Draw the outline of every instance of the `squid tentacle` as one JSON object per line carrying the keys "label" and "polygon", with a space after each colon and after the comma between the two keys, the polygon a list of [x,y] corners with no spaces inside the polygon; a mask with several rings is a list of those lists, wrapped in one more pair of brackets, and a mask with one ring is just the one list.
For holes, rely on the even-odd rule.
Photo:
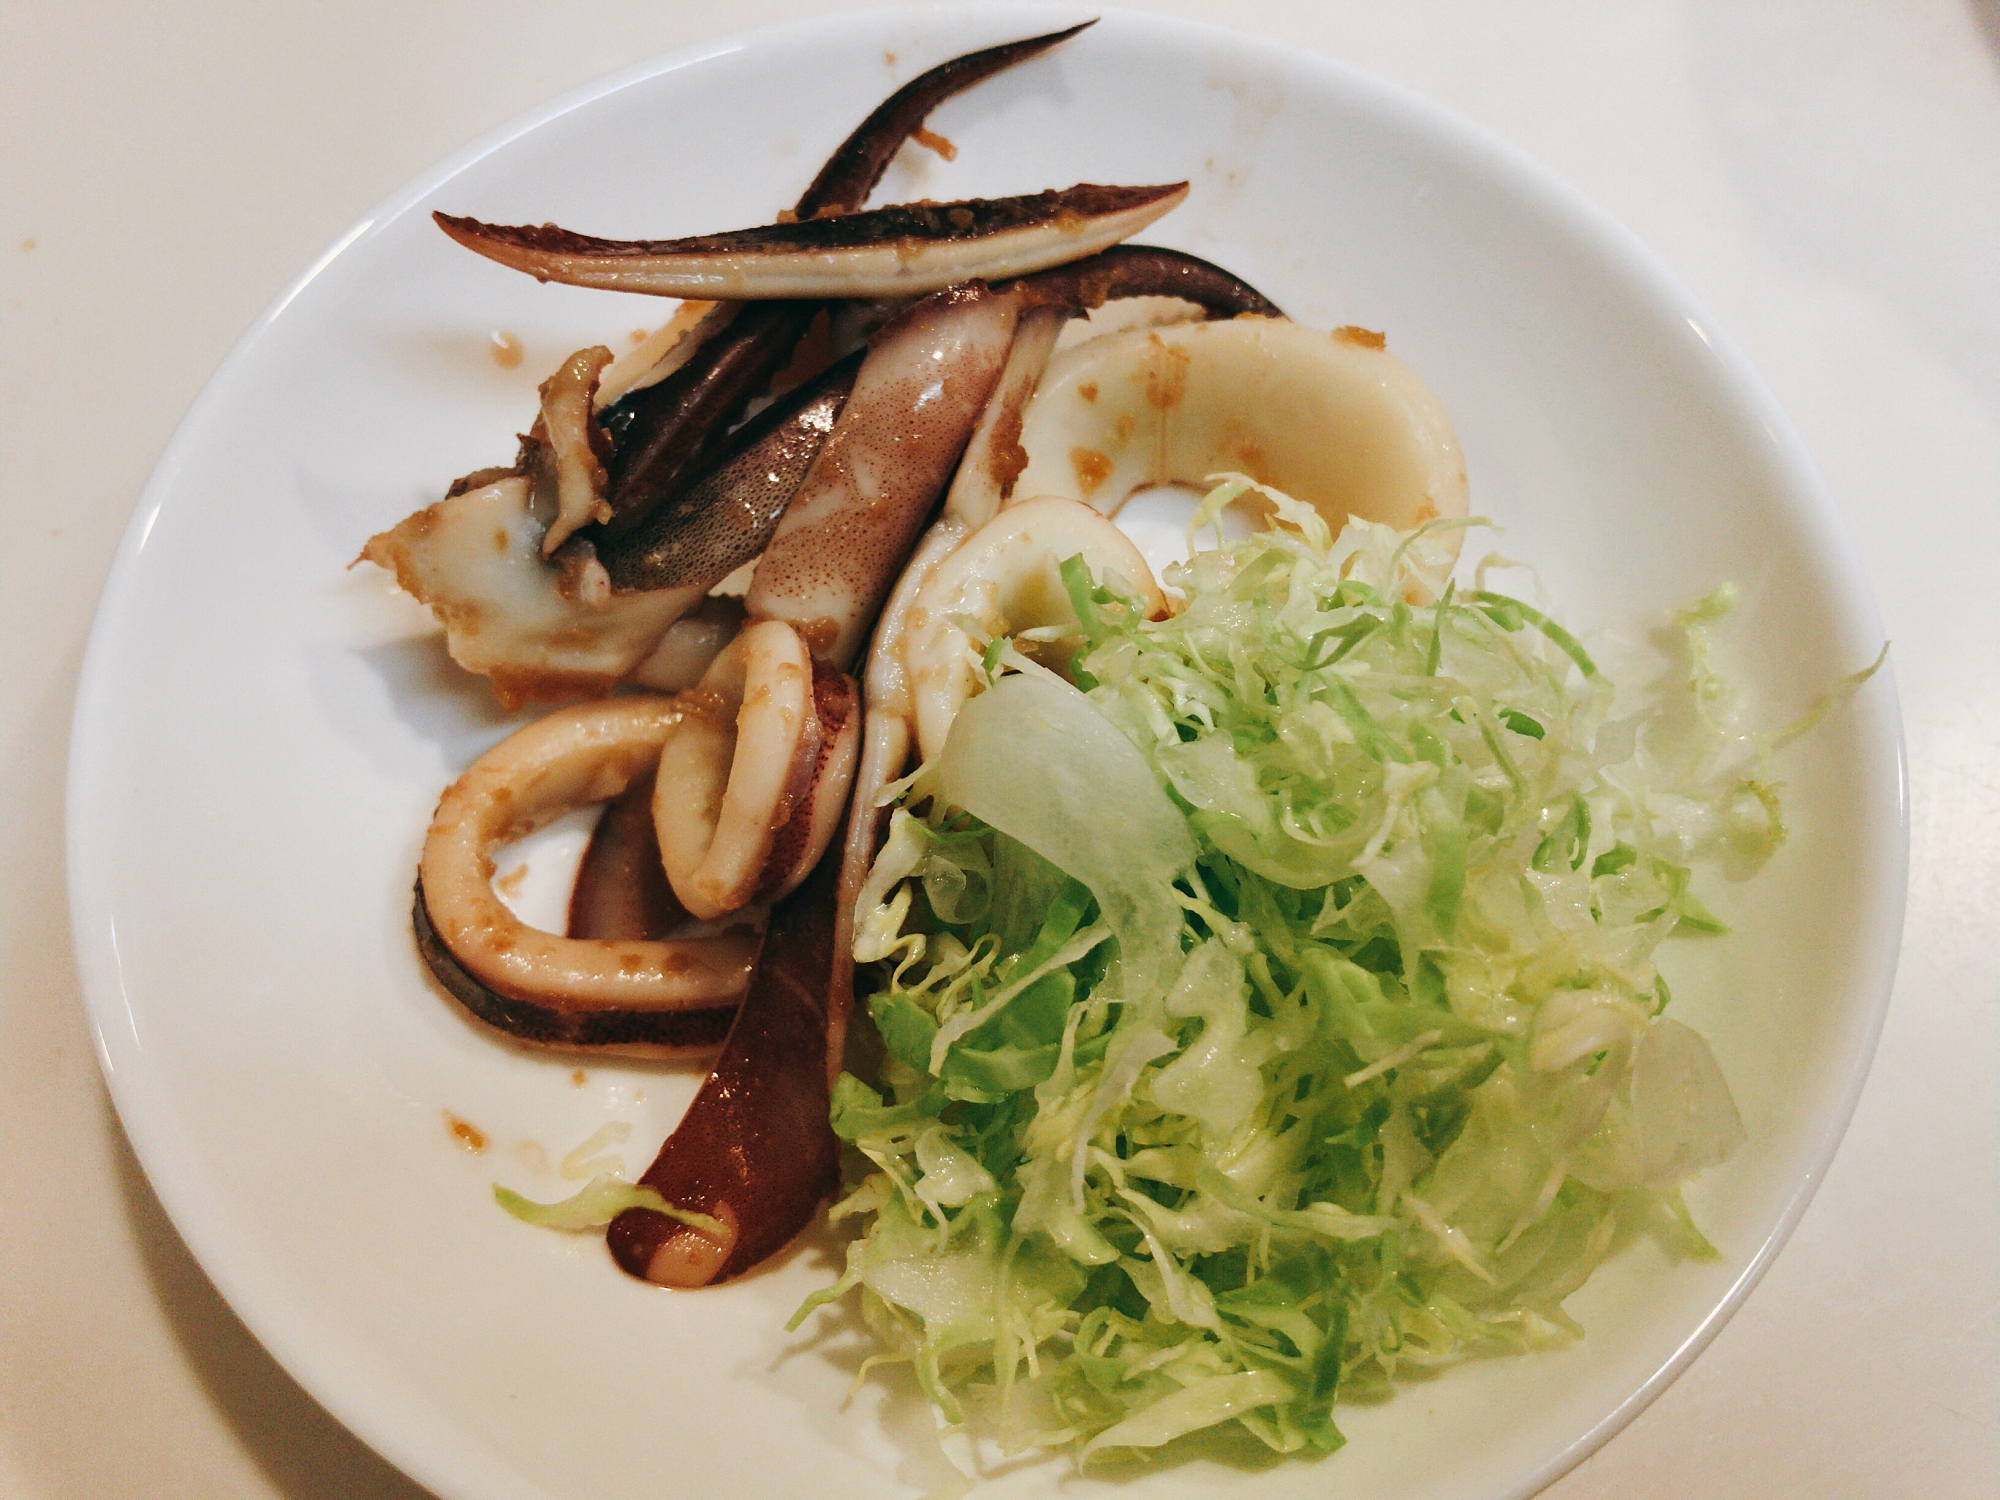
{"label": "squid tentacle", "polygon": [[[680,365],[656,383],[643,384],[609,406],[601,420],[615,442],[608,494],[614,532],[635,524],[711,453],[722,433],[786,366],[822,303],[810,300],[730,316],[723,302],[688,336],[700,340],[699,347],[667,351]],[[940,64],[905,85],[868,116],[830,156],[789,217],[804,221],[859,210],[898,150],[937,105],[957,93],[1054,46],[1094,24],[981,50]],[[457,238],[478,222],[437,215],[438,223]]]}
{"label": "squid tentacle", "polygon": [[1179,182],[1144,186],[1085,184],[1023,196],[904,205],[672,240],[609,240],[549,225],[500,226],[438,213],[432,217],[454,240],[485,257],[543,280],[584,287],[671,297],[749,300],[917,296],[968,280],[1017,277],[1093,254],[1134,234],[1182,202],[1190,185]]}
{"label": "squid tentacle", "polygon": [[795,217],[809,220],[829,210],[847,213],[867,200],[901,145],[910,138],[939,104],[961,91],[1052,48],[1096,24],[1093,19],[1062,30],[964,54],[923,72],[882,102],[833,153],[797,203]]}

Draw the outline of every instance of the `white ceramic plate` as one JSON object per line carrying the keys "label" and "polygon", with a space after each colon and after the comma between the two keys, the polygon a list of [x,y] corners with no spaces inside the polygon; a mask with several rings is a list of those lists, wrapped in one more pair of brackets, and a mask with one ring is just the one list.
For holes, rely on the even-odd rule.
{"label": "white ceramic plate", "polygon": [[[70,793],[76,943],[106,1073],[130,1137],[176,1224],[222,1292],[289,1371],[366,1440],[440,1495],[476,1500],[609,1500],[670,1494],[885,1496],[931,1488],[946,1471],[928,1418],[905,1394],[844,1396],[863,1342],[837,1317],[790,1338],[781,1324],[834,1265],[821,1243],[735,1285],[691,1296],[656,1292],[616,1274],[600,1246],[515,1225],[491,1205],[493,1179],[547,1198],[566,1189],[546,1164],[609,1120],[630,1121],[636,1171],[696,1084],[685,1070],[572,1067],[511,1050],[465,1022],[426,981],[408,935],[408,890],[423,827],[440,788],[510,725],[444,657],[434,627],[371,569],[346,570],[359,545],[471,467],[506,459],[539,377],[565,352],[659,321],[661,305],[535,283],[466,255],[428,224],[430,209],[655,237],[761,222],[795,197],[824,154],[891,87],[944,56],[1070,22],[1067,9],[989,7],[832,18],[704,47],[615,78],[534,113],[423,178],[350,233],[255,326],[189,416],[142,500],[104,596],[79,697]],[[1685,294],[1630,237],[1533,164],[1433,107],[1338,65],[1184,24],[1117,14],[1062,50],[946,104],[931,123],[960,147],[955,163],[907,150],[879,200],[1022,192],[1075,182],[1192,180],[1192,198],[1153,237],[1228,264],[1309,324],[1376,327],[1433,385],[1458,423],[1476,498],[1579,629],[1631,633],[1728,577],[1746,591],[1744,670],[1776,721],[1878,648],[1873,606],[1810,466],[1767,394]],[[1591,1335],[1572,1351],[1466,1367],[1342,1418],[1352,1442],[1330,1461],[1247,1472],[1197,1465],[1146,1476],[1131,1495],[1514,1496],[1533,1492],[1615,1431],[1694,1356],[1774,1254],[1828,1162],[1860,1084],[1888,990],[1904,890],[1901,768],[1893,688],[1885,672],[1784,766],[1794,838],[1759,882],[1718,897],[1737,934],[1679,959],[1680,1013],[1709,1034],[1741,1100],[1751,1144],[1691,1194],[1723,1262],[1673,1265],[1635,1244],[1569,1303]],[[1064,1468],[1027,1465],[994,1476],[993,1496],[1046,1492]],[[486,352],[495,329],[520,338],[527,362],[503,372]],[[473,1155],[446,1128],[449,1113],[491,1140]]]}

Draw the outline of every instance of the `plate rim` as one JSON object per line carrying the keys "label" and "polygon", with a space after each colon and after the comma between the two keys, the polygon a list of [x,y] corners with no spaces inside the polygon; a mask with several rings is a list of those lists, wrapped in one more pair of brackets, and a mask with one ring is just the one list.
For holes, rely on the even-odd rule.
{"label": "plate rim", "polygon": [[[84,839],[96,800],[109,660],[128,613],[147,540],[176,487],[179,471],[240,368],[289,306],[341,257],[469,169],[564,116],[635,86],[732,54],[824,33],[868,33],[888,26],[942,22],[1007,36],[1075,19],[1069,5],[1011,2],[964,11],[952,5],[882,6],[779,21],[698,41],[603,74],[521,111],[409,178],[342,232],[259,313],[209,374],[142,487],[99,594],[78,672],[66,759],[65,857],[72,944],[94,1051],[121,1127],[169,1221],[232,1312],[312,1400],[406,1476],[442,1496],[474,1493],[465,1459],[380,1412],[328,1367],[339,1362],[286,1311],[281,1280],[231,1242],[234,1213],[211,1199],[198,1162],[179,1159],[173,1101],[146,1074],[108,898],[95,888]],[[1642,293],[1652,309],[1675,312],[1712,354],[1715,374],[1736,410],[1760,423],[1788,483],[1773,499],[1796,519],[1818,562],[1837,580],[1842,613],[1878,640],[1883,634],[1874,593],[1837,506],[1809,451],[1765,381],[1685,284],[1637,234],[1553,169],[1488,128],[1416,91],[1332,55],[1210,22],[1116,6],[1088,7],[1105,19],[1199,51],[1220,46],[1266,69],[1302,68],[1482,157],[1490,176],[1507,194],[1528,197]],[[1892,660],[1885,660],[1872,689],[1872,715],[1892,772],[1889,806],[1868,811],[1890,865],[1868,883],[1861,902],[1881,923],[1866,961],[1854,970],[1854,989],[1871,997],[1849,1045],[1841,1087],[1801,1153],[1804,1168],[1767,1233],[1713,1306],[1646,1381],[1585,1432],[1493,1500],[1526,1500],[1581,1463],[1645,1410],[1715,1338],[1776,1260],[1826,1177],[1866,1085],[1891,998],[1908,900],[1910,801],[1906,734]],[[488,1464],[476,1484],[481,1497],[527,1493],[513,1474]]]}

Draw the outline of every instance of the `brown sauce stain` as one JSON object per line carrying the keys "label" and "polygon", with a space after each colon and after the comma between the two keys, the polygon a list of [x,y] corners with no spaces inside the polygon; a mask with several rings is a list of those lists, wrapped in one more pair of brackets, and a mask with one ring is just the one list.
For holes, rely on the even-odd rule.
{"label": "brown sauce stain", "polygon": [[1080,398],[1087,403],[1095,403],[1099,394],[1099,386],[1095,381],[1080,383],[1077,388],[1077,393]]}
{"label": "brown sauce stain", "polygon": [[21,249],[24,251],[34,251],[37,247],[37,241],[32,237],[21,240]]}
{"label": "brown sauce stain", "polygon": [[510,537],[505,527],[497,527],[493,534],[493,543],[496,551],[505,555],[510,550]]}
{"label": "brown sauce stain", "polygon": [[1001,413],[993,431],[988,460],[989,473],[999,494],[1004,501],[1012,495],[1016,482],[1028,463],[1028,456],[1020,441],[1022,433],[1022,412],[1019,404],[1009,404]]}
{"label": "brown sauce stain", "polygon": [[448,1130],[456,1142],[467,1151],[476,1154],[484,1152],[488,1145],[488,1138],[483,1131],[450,1111],[444,1111],[444,1119]]}
{"label": "brown sauce stain", "polygon": [[939,157],[948,162],[956,159],[958,151],[954,143],[944,136],[920,126],[911,133],[911,140],[917,144],[936,153]]}
{"label": "brown sauce stain", "polygon": [[1332,338],[1361,347],[1377,350],[1386,349],[1386,337],[1385,333],[1369,330],[1355,325],[1346,325],[1332,331]]}
{"label": "brown sauce stain", "polygon": [[550,1159],[547,1151],[539,1142],[529,1139],[517,1141],[511,1149],[513,1157],[532,1172],[545,1175],[555,1172],[555,1165]]}
{"label": "brown sauce stain", "polygon": [[629,332],[628,339],[635,346],[643,344],[649,335],[646,329],[634,329]]}
{"label": "brown sauce stain", "polygon": [[838,638],[840,628],[838,622],[829,618],[822,617],[813,620],[796,623],[793,628],[809,652],[815,657],[822,657]]}
{"label": "brown sauce stain", "polygon": [[1218,447],[1233,468],[1260,483],[1276,485],[1268,452],[1257,440],[1248,424],[1239,417],[1233,417],[1224,423]]}
{"label": "brown sauce stain", "polygon": [[524,349],[520,340],[510,333],[497,330],[490,335],[489,353],[495,364],[504,369],[515,369],[523,363]]}
{"label": "brown sauce stain", "polygon": [[1245,442],[1239,445],[1231,445],[1231,455],[1237,470],[1261,484],[1272,484],[1271,471],[1267,455],[1259,445],[1251,442]]}
{"label": "brown sauce stain", "polygon": [[1071,449],[1070,458],[1079,486],[1085,495],[1093,494],[1110,475],[1113,466],[1110,458],[1102,452],[1091,448],[1079,446]]}
{"label": "brown sauce stain", "polygon": [[688,719],[718,727],[733,725],[735,718],[735,708],[731,701],[714,689],[697,686],[686,690],[676,696],[675,707]]}
{"label": "brown sauce stain", "polygon": [[496,888],[502,895],[509,896],[517,895],[529,872],[529,864],[523,863],[507,874],[494,882]]}
{"label": "brown sauce stain", "polygon": [[1184,399],[1191,357],[1185,348],[1177,344],[1169,344],[1155,333],[1148,336],[1152,351],[1144,374],[1145,396],[1150,405],[1163,412],[1173,409]]}
{"label": "brown sauce stain", "polygon": [[585,1086],[588,1080],[586,1072],[581,1068],[571,1071],[570,1080],[574,1087],[581,1088]]}
{"label": "brown sauce stain", "polygon": [[494,696],[501,707],[511,711],[529,702],[601,697],[609,693],[617,680],[608,674],[574,671],[497,667],[488,675]]}

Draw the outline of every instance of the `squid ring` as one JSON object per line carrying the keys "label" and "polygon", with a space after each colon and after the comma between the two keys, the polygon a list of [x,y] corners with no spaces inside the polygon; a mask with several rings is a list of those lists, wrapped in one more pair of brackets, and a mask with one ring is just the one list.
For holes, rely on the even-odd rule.
{"label": "squid ring", "polygon": [[1219,471],[1237,471],[1315,507],[1336,534],[1352,514],[1407,530],[1434,519],[1465,517],[1469,498],[1463,458],[1444,409],[1423,381],[1366,329],[1342,328],[1331,335],[1280,319],[1254,317],[1101,335],[1056,355],[1023,415],[1020,442],[1027,458],[1013,492],[1025,496],[1065,493],[1112,515],[1137,488],[1179,481],[1200,486]]}
{"label": "squid ring", "polygon": [[695,689],[681,695],[682,717],[668,732],[661,752],[652,810],[668,881],[689,913],[713,921],[754,901],[773,901],[802,880],[830,840],[846,798],[859,739],[858,690],[847,676],[816,662],[799,633],[780,620],[761,620],[750,625],[716,657]]}
{"label": "squid ring", "polygon": [[903,625],[902,656],[913,699],[915,733],[922,760],[939,755],[956,714],[977,687],[978,648],[973,633],[991,638],[1046,626],[1078,628],[1078,620],[1058,571],[1061,560],[1080,556],[1094,579],[1136,599],[1149,617],[1164,612],[1166,600],[1142,554],[1115,524],[1086,503],[1047,495],[1006,506],[964,540],[938,564],[916,592]]}
{"label": "squid ring", "polygon": [[683,712],[671,698],[631,696],[566,707],[518,731],[482,756],[443,794],[427,835],[419,869],[418,928],[425,955],[442,982],[482,1020],[530,1040],[582,1046],[603,1043],[656,1052],[716,1041],[712,1023],[690,1028],[688,1012],[728,1012],[746,990],[760,941],[748,925],[715,935],[664,941],[573,939],[534,929],[513,915],[492,889],[493,850],[575,807],[609,799],[651,768]]}

